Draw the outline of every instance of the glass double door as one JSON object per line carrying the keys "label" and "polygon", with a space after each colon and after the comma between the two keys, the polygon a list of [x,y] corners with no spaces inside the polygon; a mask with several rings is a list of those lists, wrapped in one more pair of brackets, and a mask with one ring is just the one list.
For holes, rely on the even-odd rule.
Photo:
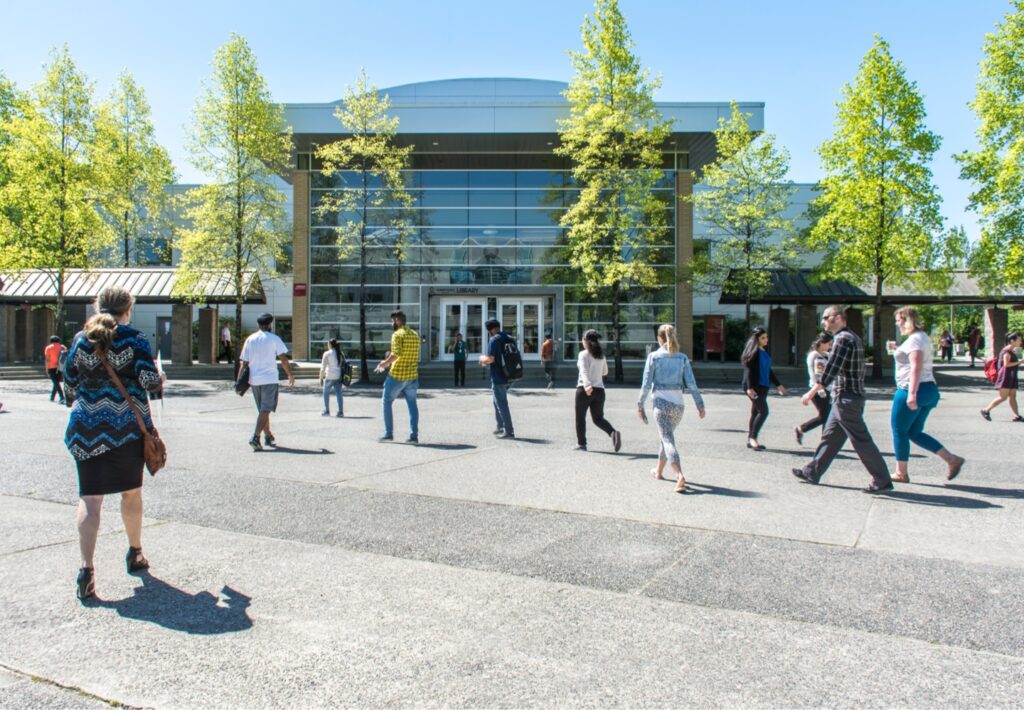
{"label": "glass double door", "polygon": [[544,326],[544,311],[542,299],[500,299],[498,303],[498,319],[501,323],[504,331],[515,339],[522,355],[524,360],[540,360],[540,346],[543,340]]}
{"label": "glass double door", "polygon": [[441,344],[440,360],[454,360],[453,349],[456,334],[461,333],[467,346],[467,359],[471,361],[478,358],[486,344],[486,333],[483,325],[486,320],[486,300],[443,299],[440,308],[440,322]]}

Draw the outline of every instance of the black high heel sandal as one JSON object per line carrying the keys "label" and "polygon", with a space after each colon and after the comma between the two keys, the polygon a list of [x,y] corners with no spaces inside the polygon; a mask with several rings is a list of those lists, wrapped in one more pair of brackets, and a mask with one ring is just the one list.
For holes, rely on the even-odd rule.
{"label": "black high heel sandal", "polygon": [[95,586],[93,568],[81,567],[77,579],[77,598],[83,601],[91,597],[95,596]]}
{"label": "black high heel sandal", "polygon": [[126,557],[126,569],[129,574],[142,570],[148,569],[150,565],[148,560],[143,556],[141,547],[129,547]]}

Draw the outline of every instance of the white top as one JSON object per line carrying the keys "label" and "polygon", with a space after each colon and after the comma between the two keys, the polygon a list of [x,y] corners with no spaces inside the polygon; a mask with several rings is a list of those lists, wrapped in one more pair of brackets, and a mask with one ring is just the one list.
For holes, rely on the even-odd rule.
{"label": "white top", "polygon": [[271,332],[260,330],[247,338],[243,345],[239,359],[248,363],[250,371],[249,383],[254,386],[276,384],[279,380],[277,367],[278,356],[288,353],[286,345],[277,335]]}
{"label": "white top", "polygon": [[231,335],[230,328],[226,325],[222,328],[221,335],[221,341],[231,342]]}
{"label": "white top", "polygon": [[894,356],[896,369],[895,376],[897,388],[909,389],[911,371],[910,360],[910,352],[917,351],[922,351],[922,361],[919,382],[935,382],[933,370],[933,349],[931,340],[924,332],[918,330],[909,335],[895,351]]}
{"label": "white top", "polygon": [[328,347],[322,357],[320,373],[320,379],[324,379],[333,381],[341,378],[341,366],[338,360],[337,354],[333,347]]}
{"label": "white top", "polygon": [[817,349],[813,349],[807,353],[806,363],[809,380],[809,387],[812,388],[816,383],[820,382],[820,377],[828,360],[828,356],[817,351]]}
{"label": "white top", "polygon": [[606,358],[597,359],[591,356],[587,350],[583,349],[578,356],[577,362],[579,374],[577,386],[600,388],[604,389],[603,378],[609,372]]}

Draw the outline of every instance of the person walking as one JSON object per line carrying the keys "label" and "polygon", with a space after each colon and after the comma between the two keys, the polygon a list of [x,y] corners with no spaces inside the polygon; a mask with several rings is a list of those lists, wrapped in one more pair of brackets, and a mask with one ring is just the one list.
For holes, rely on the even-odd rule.
{"label": "person walking", "polygon": [[393,329],[390,352],[377,366],[377,372],[389,371],[385,379],[382,396],[382,410],[385,430],[379,441],[393,441],[393,402],[399,395],[405,399],[409,413],[410,425],[410,434],[406,443],[418,443],[418,427],[419,415],[417,401],[418,379],[418,365],[421,341],[419,334],[407,325],[407,317],[403,311],[397,310],[390,313]]}
{"label": "person walking", "polygon": [[455,334],[455,341],[451,347],[451,352],[453,353],[454,373],[454,387],[465,386],[466,361],[467,357],[467,346],[460,331]]}
{"label": "person walking", "polygon": [[911,442],[937,455],[948,464],[947,480],[953,480],[960,472],[965,460],[945,449],[941,443],[923,431],[929,415],[939,402],[940,396],[933,370],[932,342],[924,331],[917,310],[911,307],[903,307],[895,312],[896,325],[905,339],[894,353],[896,389],[891,410],[891,425],[893,437],[897,472],[892,478],[895,482],[909,483],[908,466]]}
{"label": "person walking", "polygon": [[802,398],[802,404],[807,406],[819,391],[832,385],[832,406],[814,457],[803,468],[792,468],[793,475],[807,483],[818,484],[848,438],[862,463],[871,475],[872,483],[862,491],[871,495],[892,490],[893,486],[889,471],[864,421],[865,394],[864,381],[866,372],[863,341],[849,329],[843,309],[839,305],[828,306],[823,315],[822,322],[826,330],[833,334],[833,345],[821,377]]}
{"label": "person walking", "polygon": [[675,442],[675,431],[682,419],[684,411],[683,388],[688,388],[702,420],[705,415],[705,405],[696,383],[688,356],[680,352],[674,325],[664,324],[658,328],[657,335],[659,349],[649,354],[646,360],[638,404],[638,415],[644,423],[648,423],[645,406],[648,395],[653,397],[653,413],[659,432],[658,464],[652,471],[656,480],[662,480],[665,466],[669,463],[677,478],[676,492],[685,492],[686,482],[681,469],[680,455]]}
{"label": "person walking", "polygon": [[595,425],[611,437],[614,451],[618,452],[621,447],[621,434],[604,418],[604,409],[606,394],[603,379],[608,373],[608,365],[600,342],[601,336],[593,329],[585,331],[581,342],[582,348],[577,358],[578,380],[575,398],[575,424],[577,440],[576,450],[587,451],[586,426],[586,417],[588,410]]}
{"label": "person walking", "polygon": [[[809,380],[809,388],[811,388],[818,382],[826,364],[833,339],[831,334],[823,331],[812,343],[806,358],[806,364]],[[823,426],[828,417],[831,406],[831,398],[827,390],[822,390],[811,400],[817,411],[817,415],[793,429],[798,445],[802,445],[804,434],[819,426]]]}
{"label": "person walking", "polygon": [[500,439],[516,439],[508,401],[508,393],[511,383],[503,370],[502,353],[506,343],[514,340],[508,334],[501,330],[501,325],[499,321],[492,319],[484,323],[489,337],[487,352],[481,355],[478,362],[482,366],[489,366],[489,371],[492,393],[492,403],[495,411],[496,427],[494,434]]}
{"label": "person walking", "polygon": [[[221,327],[220,338],[222,350],[221,356],[225,357],[228,364],[233,363],[232,339],[230,327],[226,323]],[[219,355],[218,360],[219,362],[220,357]]]}
{"label": "person walking", "polygon": [[63,377],[61,370],[61,359],[67,354],[67,350],[58,335],[54,335],[49,338],[49,343],[44,350],[44,359],[47,373],[51,380],[52,385],[49,402],[55,401],[55,397],[59,398],[59,404],[65,404],[65,398],[62,385]]}
{"label": "person walking", "polygon": [[941,352],[941,359],[948,362],[952,362],[953,338],[948,329],[944,329],[939,340]]}
{"label": "person walking", "polygon": [[[162,392],[163,380],[154,363],[148,338],[129,325],[135,298],[122,287],[107,287],[100,292],[94,305],[96,312],[74,338],[65,366],[64,378],[75,395],[65,436],[65,444],[76,463],[79,488],[77,518],[81,563],[77,578],[77,598],[85,600],[95,595],[94,555],[100,524],[104,495],[121,493],[120,511],[129,547],[125,557],[128,574],[149,568],[149,562],[143,554],[141,540],[143,512],[142,490],[144,465],[143,438],[136,415],[137,410],[149,432],[153,430],[148,394],[157,398]],[[111,367],[127,395],[127,400],[108,372]]]}
{"label": "person walking", "polygon": [[337,404],[337,418],[344,418],[343,397],[343,369],[345,365],[345,359],[339,343],[336,338],[331,338],[328,343],[328,347],[322,355],[319,377],[323,398],[323,407],[322,416],[330,416],[329,405],[331,391],[335,393]]}
{"label": "person walking", "polygon": [[546,333],[540,349],[540,355],[544,372],[547,382],[547,389],[552,391],[555,387],[556,367],[554,357],[555,344],[553,339],[551,333]]}
{"label": "person walking", "polygon": [[1019,412],[1017,402],[1017,396],[1020,360],[1017,356],[1016,351],[1022,344],[1022,335],[1016,331],[1006,334],[1006,344],[999,353],[996,359],[997,374],[995,384],[999,395],[980,412],[984,419],[991,421],[990,411],[1004,401],[1009,400],[1009,405],[1014,416],[1011,421],[1018,422],[1024,421]]}
{"label": "person walking", "polygon": [[780,397],[785,395],[785,390],[773,371],[771,357],[766,349],[769,340],[767,331],[761,327],[756,327],[747,341],[741,358],[744,365],[742,386],[751,402],[751,412],[748,424],[748,437],[747,448],[762,451],[766,448],[758,442],[758,438],[760,431],[767,419],[769,413],[768,400],[768,393],[771,386],[777,386]]}
{"label": "person walking", "polygon": [[970,359],[970,368],[974,368],[976,359],[980,348],[981,340],[981,334],[979,328],[973,327],[967,339],[967,342]]}
{"label": "person walking", "polygon": [[274,319],[272,314],[264,313],[257,317],[258,330],[245,340],[239,356],[239,368],[249,367],[249,382],[258,414],[254,433],[249,442],[254,452],[264,449],[259,439],[262,432],[265,446],[276,447],[276,440],[270,429],[271,414],[276,412],[279,393],[279,381],[277,362],[281,363],[287,377],[289,386],[294,386],[294,379],[287,356],[288,349],[280,337],[271,331]]}

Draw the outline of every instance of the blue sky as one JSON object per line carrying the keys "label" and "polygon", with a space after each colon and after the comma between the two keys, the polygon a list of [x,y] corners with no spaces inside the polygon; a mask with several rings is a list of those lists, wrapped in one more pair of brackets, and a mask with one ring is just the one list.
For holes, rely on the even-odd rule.
{"label": "blue sky", "polygon": [[[276,100],[283,102],[318,102],[338,99],[363,65],[379,87],[454,77],[497,76],[569,80],[571,71],[566,51],[580,47],[580,22],[593,7],[589,0],[459,0],[350,2],[234,2],[179,0],[173,3],[95,1],[91,2],[10,2],[0,25],[0,68],[22,88],[39,81],[51,47],[66,42],[76,62],[95,83],[99,96],[108,93],[119,70],[128,68],[148,93],[159,140],[168,148],[182,182],[203,181],[183,152],[185,128],[202,80],[209,75],[212,55],[233,30],[248,38]],[[670,101],[757,100],[766,102],[766,126],[791,153],[793,180],[810,183],[821,176],[815,148],[833,132],[834,105],[842,85],[852,80],[876,33],[886,38],[925,98],[929,128],[943,137],[943,145],[932,166],[949,224],[964,224],[972,238],[978,234],[974,215],[965,211],[969,186],[961,182],[951,154],[974,145],[975,118],[966,105],[973,98],[983,39],[1011,8],[1007,0],[775,0],[700,0],[620,0],[642,63],[664,80],[657,98]]]}

